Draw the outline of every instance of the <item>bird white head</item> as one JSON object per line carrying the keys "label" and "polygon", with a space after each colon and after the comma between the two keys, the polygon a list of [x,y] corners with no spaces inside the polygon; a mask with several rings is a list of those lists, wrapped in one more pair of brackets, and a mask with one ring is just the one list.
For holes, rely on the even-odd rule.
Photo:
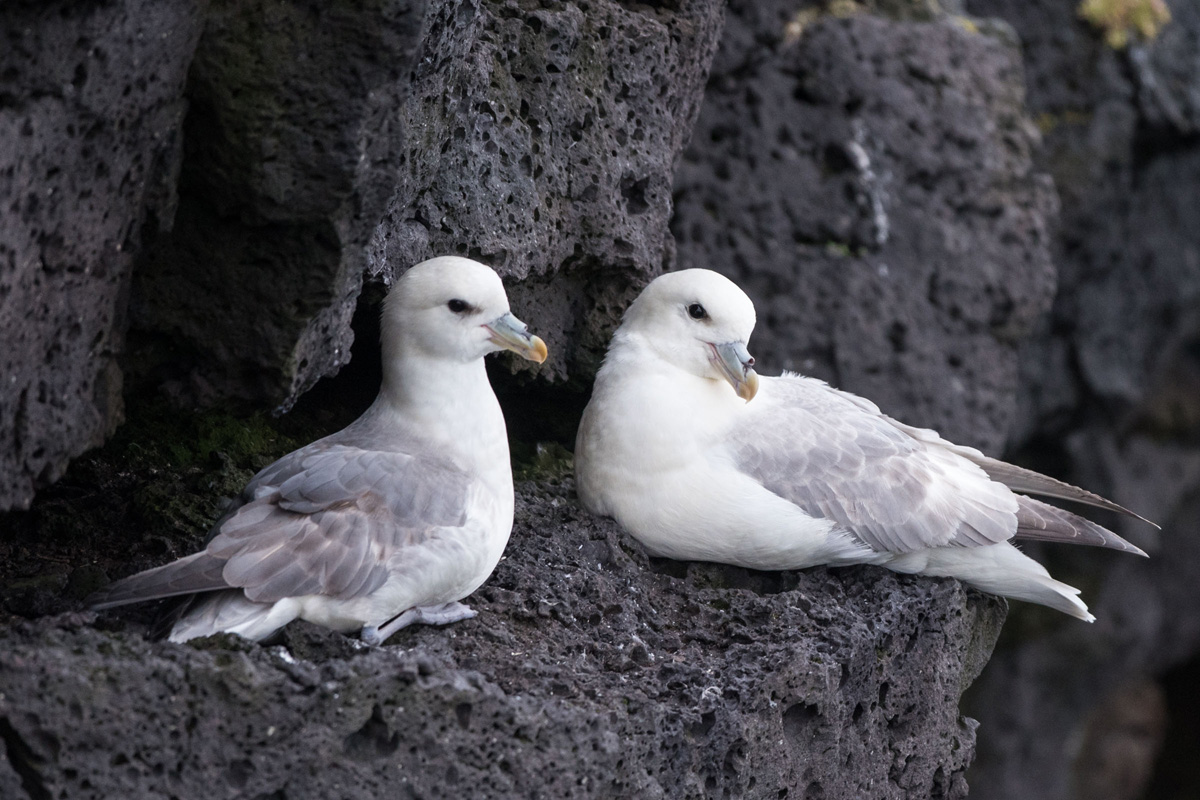
{"label": "bird white head", "polygon": [[703,378],[727,381],[738,395],[748,402],[758,390],[758,375],[753,371],[754,360],[748,351],[748,342],[756,322],[753,302],[736,284],[718,273],[703,269],[689,269],[665,274],[652,281],[628,309],[616,337],[636,336],[666,361],[687,372]]}
{"label": "bird white head", "polygon": [[445,256],[419,263],[404,273],[390,291],[384,303],[382,322],[382,343],[385,363],[391,363],[401,352],[443,360],[469,363],[498,350],[512,350],[527,359],[540,363],[547,357],[547,348],[540,338],[529,333],[526,326],[511,313],[508,300],[500,278],[492,268],[466,258]]}

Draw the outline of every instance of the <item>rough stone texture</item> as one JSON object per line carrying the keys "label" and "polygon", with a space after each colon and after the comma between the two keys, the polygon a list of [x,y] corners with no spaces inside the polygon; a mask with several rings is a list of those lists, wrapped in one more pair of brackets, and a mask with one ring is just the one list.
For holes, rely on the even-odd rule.
{"label": "rough stone texture", "polygon": [[[755,351],[769,372],[794,366],[873,397],[899,416],[994,450],[1012,422],[1015,349],[1049,301],[1051,192],[1029,165],[1034,136],[1022,115],[1021,72],[1013,45],[946,19],[916,24],[869,17],[818,21],[794,42],[784,32],[796,9],[778,0],[734,3],[692,152],[679,164],[724,9],[719,1],[431,2],[357,5],[308,2],[214,4],[189,85],[190,114],[176,227],[158,239],[132,299],[138,325],[128,348],[139,375],[192,401],[231,396],[282,403],[343,361],[362,269],[384,281],[431,254],[457,251],[490,262],[510,279],[515,310],[547,335],[555,356],[544,375],[586,382],[612,325],[639,283],[671,263],[671,175],[676,166],[681,265],[717,267],[743,282],[761,304]],[[296,797],[415,795],[530,796],[963,797],[975,730],[957,711],[959,695],[985,662],[1004,607],[947,581],[900,577],[870,568],[774,575],[649,561],[608,524],[587,517],[561,487],[526,487],[509,557],[474,601],[481,617],[447,629],[406,631],[389,650],[360,654],[344,638],[297,626],[285,634],[298,665],[271,649],[218,641],[210,651],[144,641],[144,608],[91,627],[71,618],[11,623],[75,607],[97,581],[190,552],[219,501],[261,463],[240,462],[222,477],[242,427],[236,419],[206,439],[184,474],[138,467],[135,447],[71,485],[17,526],[0,526],[0,796],[136,796],[143,793]],[[1077,303],[1065,294],[1044,345],[1075,373],[1031,369],[1025,381],[1021,442],[1072,431],[1055,473],[1094,488],[1137,487],[1116,497],[1182,529],[1197,517],[1193,451],[1156,436],[1187,425],[1194,351],[1187,283],[1156,263],[1188,264],[1186,195],[1173,177],[1192,175],[1186,136],[1150,119],[1189,119],[1190,89],[1155,59],[1141,74],[1099,51],[1104,85],[1120,87],[1090,142],[1125,175],[1150,175],[1129,151],[1147,135],[1173,156],[1133,204],[1134,179],[1106,195],[1091,177],[1065,197],[1109,197],[1125,227],[1175,225],[1176,235],[1138,253],[1180,336],[1103,344],[1078,330]],[[984,687],[1000,750],[1028,747],[1031,722],[1058,745],[1123,669],[1063,658],[1058,643],[1158,670],[1185,658],[1197,624],[1182,612],[1200,557],[1181,547],[1153,568],[1102,552],[1050,567],[1082,587],[1104,621],[1091,628],[1028,614],[1013,635],[1034,642],[988,672],[1011,672]],[[1136,438],[1123,443],[1094,403],[1115,367],[1158,378],[1155,411],[1125,416]],[[1111,304],[1139,302],[1118,232],[1102,238],[1122,279],[1096,285]],[[1030,776],[1057,765],[1051,789],[1069,773],[1061,759],[1019,762]],[[147,432],[178,461],[180,426]],[[1109,223],[1098,213],[1079,220],[1072,248]],[[1118,364],[1098,350],[1084,379],[1080,351],[1104,344]],[[1056,166],[1090,177],[1091,158]],[[1155,184],[1179,193],[1151,201]],[[170,186],[149,193],[170,207]],[[1102,396],[1122,409],[1123,389]],[[169,506],[169,524],[148,513]]]}
{"label": "rough stone texture", "polygon": [[8,2],[0,10],[0,343],[0,509],[27,506],[37,488],[57,479],[71,458],[102,441],[122,419],[121,374],[115,359],[123,346],[127,295],[131,270],[147,232],[171,225],[179,160],[183,82],[199,30],[203,1],[125,2],[110,3]]}
{"label": "rough stone texture", "polygon": [[671,263],[673,251],[669,230],[672,174],[696,115],[721,26],[722,4],[714,0],[687,0],[642,5],[601,0],[543,4],[471,0],[433,4],[422,56],[414,75],[412,93],[400,117],[409,134],[397,191],[375,242],[371,270],[388,278],[430,256],[452,252],[478,259],[520,283],[512,288],[513,309],[546,339],[551,357],[538,371],[542,379],[564,379],[578,363],[584,378],[590,377],[621,311],[641,285]]}
{"label": "rough stone texture", "polygon": [[[1163,687],[1171,732],[1192,738],[1166,744],[1167,751],[1195,753],[1195,733],[1171,721],[1190,709],[1170,685],[1194,686],[1200,655],[1200,623],[1195,588],[1200,582],[1200,314],[1200,98],[1195,77],[1200,66],[1200,9],[1192,2],[1169,2],[1173,18],[1156,41],[1116,53],[1104,46],[1099,35],[1075,17],[1071,3],[976,0],[968,5],[974,13],[1003,16],[1023,39],[1031,108],[1046,134],[1038,159],[1053,175],[1062,198],[1061,228],[1054,245],[1061,285],[1050,320],[1023,351],[1020,408],[1012,443],[1025,463],[1109,495],[1163,525],[1161,533],[1130,522],[1117,529],[1152,553],[1150,561],[1105,558],[1080,552],[1056,553],[1052,570],[1070,582],[1075,575],[1093,586],[1095,630],[1053,625],[1017,608],[993,664],[967,704],[987,729],[971,779],[975,797],[1046,800],[1089,796],[1089,783],[1127,787],[1123,797],[1141,797],[1151,766],[1162,721],[1143,724],[1140,744],[1109,760],[1105,772],[1082,779],[1082,768],[1098,769],[1078,743],[1122,735],[1122,720],[1098,712],[1138,684]],[[1158,765],[1178,777],[1150,779],[1152,797],[1193,797],[1200,787],[1194,758],[1187,768]]]}
{"label": "rough stone texture", "polygon": [[715,0],[627,6],[609,0],[541,5],[496,0],[381,0],[368,4],[214,2],[189,81],[188,141],[177,226],[140,273],[133,304],[135,328],[158,340],[141,369],[190,402],[237,398],[287,406],[303,391],[344,364],[351,339],[350,324],[364,271],[386,282],[419,260],[450,252],[476,257],[515,281],[513,300],[517,312],[545,332],[552,356],[540,373],[544,379],[565,379],[579,362],[582,378],[592,375],[608,335],[636,287],[670,263],[673,253],[668,228],[671,174],[698,107],[720,28],[722,5]]}
{"label": "rough stone texture", "polygon": [[336,371],[347,360],[352,337],[349,325],[367,262],[367,246],[392,194],[403,157],[404,126],[397,118],[421,42],[425,0],[377,0],[367,3],[217,1],[211,5],[188,83],[189,112],[177,223],[171,236],[160,241],[139,273],[132,305],[134,327],[157,340],[158,356],[140,355],[152,376],[192,403],[234,398],[287,406],[322,376]]}
{"label": "rough stone texture", "polygon": [[926,23],[898,23],[870,16],[815,21],[793,36],[794,3],[733,2],[700,119],[677,176],[675,231],[681,267],[709,267],[735,278],[756,301],[759,319],[751,349],[768,375],[789,368],[820,377],[872,399],[910,423],[934,426],[951,439],[996,451],[1003,443],[1014,412],[1018,345],[1049,306],[1055,285],[1047,228],[1056,208],[1051,184],[1032,170],[1030,152],[1037,135],[1024,115],[1020,54],[1010,39],[971,32],[953,17]]}
{"label": "rough stone texture", "polygon": [[123,633],[98,630],[67,614],[50,623],[23,623],[0,632],[0,736],[23,789],[5,797],[269,796],[290,798],[366,797],[583,798],[818,797],[965,798],[963,771],[974,753],[974,723],[957,716],[956,699],[987,661],[1005,604],[965,590],[955,581],[901,577],[872,568],[776,574],[648,560],[635,542],[581,510],[564,483],[523,485],[512,544],[496,574],[472,600],[478,618],[442,629],[422,627],[402,632],[381,650],[357,650],[347,638],[302,624],[287,628],[284,648],[248,645],[230,637],[199,648],[147,642],[132,621]]}

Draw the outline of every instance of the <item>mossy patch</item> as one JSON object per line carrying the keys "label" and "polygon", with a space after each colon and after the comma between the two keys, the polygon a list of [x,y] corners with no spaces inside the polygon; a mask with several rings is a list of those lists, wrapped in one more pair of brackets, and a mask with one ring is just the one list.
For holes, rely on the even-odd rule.
{"label": "mossy patch", "polygon": [[1171,14],[1164,0],[1083,0],[1078,7],[1078,15],[1103,32],[1106,44],[1115,49],[1123,49],[1135,41],[1149,41],[1155,38],[1163,26],[1171,20]]}
{"label": "mossy patch", "polygon": [[514,441],[510,443],[515,480],[539,480],[562,479],[573,475],[573,454],[563,446],[555,442],[540,442],[533,444]]}
{"label": "mossy patch", "polygon": [[1035,123],[1042,134],[1047,135],[1064,126],[1085,126],[1091,124],[1094,115],[1091,111],[1077,110],[1068,110],[1060,112],[1043,112],[1035,117]]}
{"label": "mossy patch", "polygon": [[260,412],[242,418],[218,409],[197,413],[180,412],[161,400],[140,408],[117,433],[103,452],[119,457],[132,467],[142,466],[183,470],[223,463],[258,470],[281,455],[305,443],[280,431],[280,422]]}
{"label": "mossy patch", "polygon": [[322,421],[301,414],[278,419],[261,412],[241,416],[225,410],[182,411],[161,400],[129,404],[128,420],[105,446],[78,458],[59,482],[40,493],[29,511],[0,515],[0,619],[10,616],[28,617],[71,610],[90,592],[115,578],[186,555],[202,546],[213,523],[221,516],[256,472],[280,456],[329,432]]}

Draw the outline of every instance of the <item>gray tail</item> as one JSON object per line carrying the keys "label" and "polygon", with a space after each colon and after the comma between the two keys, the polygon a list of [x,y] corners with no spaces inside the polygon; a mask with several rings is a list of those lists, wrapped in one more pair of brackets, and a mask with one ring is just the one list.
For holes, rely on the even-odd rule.
{"label": "gray tail", "polygon": [[100,610],[138,602],[229,588],[221,574],[226,561],[201,552],[162,566],[118,580],[90,595],[85,602],[92,610]]}
{"label": "gray tail", "polygon": [[1102,526],[1070,512],[1023,495],[1018,495],[1017,529],[1015,539],[1049,541],[1102,547],[1147,556],[1145,552]]}

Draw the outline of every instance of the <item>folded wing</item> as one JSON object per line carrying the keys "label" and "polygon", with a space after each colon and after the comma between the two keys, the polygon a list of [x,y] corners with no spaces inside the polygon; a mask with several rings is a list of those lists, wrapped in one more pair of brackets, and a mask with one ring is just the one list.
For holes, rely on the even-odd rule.
{"label": "folded wing", "polygon": [[1071,501],[1111,511],[1140,520],[1158,528],[1156,524],[1114,502],[1094,493],[1040,473],[986,456],[977,449],[948,442],[934,430],[907,425],[884,415],[880,415],[892,425],[921,441],[950,450],[977,464],[994,480],[1004,484],[1015,492],[1049,497]]}
{"label": "folded wing", "polygon": [[774,380],[761,408],[748,413],[732,433],[730,444],[737,466],[771,490],[813,515],[829,519],[876,551],[901,553],[942,546],[974,547],[1020,538],[1094,545],[1143,554],[1141,550],[1101,526],[1076,515],[1014,492],[1027,492],[1074,500],[1125,513],[1132,513],[1099,496],[1048,477],[986,457],[976,449],[952,444],[930,430],[911,427],[887,417],[870,401],[829,387],[821,381],[797,375]]}
{"label": "folded wing", "polygon": [[98,609],[146,600],[240,587],[252,601],[271,602],[287,597],[318,594],[347,599],[371,593],[386,581],[388,559],[405,548],[419,545],[438,530],[465,524],[469,475],[447,462],[396,452],[372,451],[320,442],[289,455],[258,475],[248,491],[253,498],[224,519],[205,551],[115,582],[89,598],[89,605]]}
{"label": "folded wing", "polygon": [[888,423],[871,403],[833,390],[815,379],[789,377],[774,381],[761,409],[747,415],[731,435],[736,464],[771,491],[798,505],[811,515],[830,519],[876,551],[899,553],[949,545],[972,546],[996,543],[1011,538],[1017,527],[1017,500],[1005,487],[990,480],[980,467],[950,452],[928,447]]}

